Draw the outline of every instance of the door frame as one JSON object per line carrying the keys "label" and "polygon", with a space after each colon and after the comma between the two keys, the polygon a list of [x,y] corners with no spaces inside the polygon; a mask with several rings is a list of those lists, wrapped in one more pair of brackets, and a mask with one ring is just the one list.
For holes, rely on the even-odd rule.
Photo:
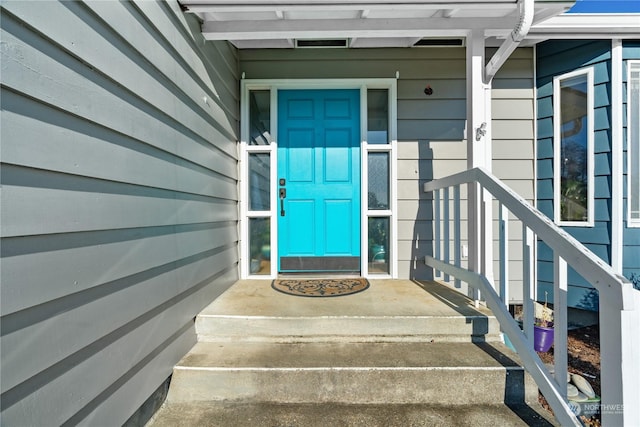
{"label": "door frame", "polygon": [[[289,89],[360,89],[360,137],[361,155],[360,159],[361,177],[361,273],[362,277],[381,278],[397,278],[398,272],[397,235],[398,237],[397,197],[397,78],[383,78],[376,79],[241,79],[241,101],[239,167],[240,218],[239,225],[240,242],[239,247],[239,259],[240,277],[244,279],[273,279],[277,277],[278,237],[278,207],[276,201],[277,192],[278,90]],[[372,211],[368,209],[367,190],[368,186],[367,157],[369,152],[388,152],[390,167],[390,209],[383,211]],[[265,211],[249,211],[248,167],[249,155],[255,153],[270,154],[270,209]],[[389,216],[390,227],[389,238],[389,274],[368,274],[368,217]],[[366,140],[367,136],[367,89],[388,89],[389,130],[389,144],[368,144]],[[270,236],[271,268],[269,274],[252,274],[250,270],[249,239],[249,218],[268,218],[271,232]],[[249,119],[249,93],[256,90],[270,91],[270,105],[271,145],[249,145],[250,134]]]}

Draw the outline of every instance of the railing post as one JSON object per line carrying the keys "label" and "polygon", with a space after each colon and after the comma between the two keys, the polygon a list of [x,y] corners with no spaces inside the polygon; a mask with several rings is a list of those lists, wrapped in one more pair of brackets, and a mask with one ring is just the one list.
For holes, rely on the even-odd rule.
{"label": "railing post", "polygon": [[[481,191],[480,185],[475,182],[468,183],[468,216],[467,220],[468,226],[468,241],[469,245],[468,262],[468,270],[478,273],[481,273],[481,225],[480,195]],[[478,306],[480,295],[479,289],[473,288],[471,297],[475,300],[476,306]]]}
{"label": "railing post", "polygon": [[640,292],[629,288],[627,296],[629,309],[621,310],[606,303],[601,299],[599,316],[600,322],[601,384],[601,416],[603,426],[626,426],[636,425],[640,419],[640,365],[638,358],[640,351],[640,340],[638,340],[638,326],[640,322]]}
{"label": "railing post", "polygon": [[522,237],[523,261],[523,330],[529,345],[532,349],[533,345],[533,327],[535,314],[533,301],[534,303],[536,297],[534,277],[534,246],[533,231],[523,224]]}
{"label": "railing post", "polygon": [[499,252],[500,272],[499,270],[500,278],[500,297],[503,303],[508,307],[509,301],[509,268],[508,231],[509,213],[507,208],[501,203],[499,203]]}
{"label": "railing post", "polygon": [[[461,221],[460,198],[460,186],[456,185],[453,189],[454,205],[454,251],[454,265],[457,267],[461,267]],[[459,278],[455,278],[454,283],[454,287],[459,288],[461,287],[461,282]]]}
{"label": "railing post", "polygon": [[[568,355],[567,346],[567,262],[554,250],[554,334],[554,375],[558,384],[567,384],[567,379]],[[566,387],[562,387],[559,391],[565,400],[567,396]]]}
{"label": "railing post", "polygon": [[[434,258],[439,260],[441,259],[440,254],[441,241],[440,236],[440,225],[441,227],[440,218],[440,190],[437,189],[433,191],[434,220]],[[433,273],[434,275],[434,279],[440,277],[440,271],[434,269]]]}
{"label": "railing post", "polygon": [[[449,187],[445,187],[443,191],[443,216],[444,236],[443,240],[444,260],[446,263],[450,263],[450,247],[451,243],[450,238],[450,208]],[[449,282],[450,278],[449,274],[445,272],[444,277],[444,281]]]}
{"label": "railing post", "polygon": [[493,207],[492,209],[493,198],[492,194],[482,186],[481,193],[481,234],[482,238],[480,248],[481,246],[482,258],[482,274],[495,286],[494,278],[493,255]]}

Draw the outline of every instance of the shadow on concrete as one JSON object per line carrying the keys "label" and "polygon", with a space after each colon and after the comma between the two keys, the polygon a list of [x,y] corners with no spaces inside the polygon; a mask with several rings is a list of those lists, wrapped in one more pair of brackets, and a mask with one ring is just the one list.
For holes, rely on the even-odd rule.
{"label": "shadow on concrete", "polygon": [[[544,409],[540,406],[538,410],[530,405],[537,405],[537,402],[527,402],[526,383],[526,371],[522,369],[512,369],[523,366],[516,360],[517,356],[514,352],[512,357],[484,339],[489,330],[489,318],[487,314],[475,308],[473,300],[451,288],[431,281],[421,281],[413,280],[414,283],[448,306],[467,318],[467,321],[473,323],[471,339],[473,343],[505,368],[505,387],[504,404],[529,426],[554,426],[547,418],[551,418],[550,414],[543,414]],[[530,381],[530,387],[534,387],[534,383]]]}

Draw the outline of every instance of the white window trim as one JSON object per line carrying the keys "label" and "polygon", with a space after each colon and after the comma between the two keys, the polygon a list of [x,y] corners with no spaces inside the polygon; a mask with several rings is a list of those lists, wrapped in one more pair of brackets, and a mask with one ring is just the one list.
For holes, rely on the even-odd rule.
{"label": "white window trim", "polygon": [[[361,276],[379,279],[398,277],[397,175],[397,79],[391,78],[377,79],[242,79],[241,84],[241,112],[239,181],[240,189],[240,278],[245,279],[275,279],[278,275],[277,266],[278,206],[272,201],[270,211],[250,212],[248,202],[249,189],[246,177],[248,173],[248,153],[270,153],[271,179],[271,191],[272,199],[277,192],[277,143],[278,139],[277,118],[277,91],[281,89],[360,89],[361,98],[361,186],[362,190],[361,209]],[[390,187],[391,209],[387,211],[369,211],[366,193],[368,187],[367,164],[367,155],[369,151],[390,151]],[[368,268],[368,216],[390,216],[390,274],[377,274],[369,275]],[[271,270],[269,275],[254,275],[250,273],[248,250],[249,236],[248,218],[271,217]],[[390,117],[389,130],[390,143],[370,145],[366,143],[367,131],[367,89],[389,89],[389,113]],[[263,146],[249,146],[249,93],[254,90],[270,90],[271,96],[270,107],[272,144]]]}
{"label": "white window trim", "polygon": [[[555,223],[561,226],[594,227],[594,105],[594,74],[593,67],[589,67],[554,77],[553,84],[553,116],[554,136],[553,140],[554,152],[553,166],[554,172],[554,219]],[[587,196],[587,207],[588,213],[586,221],[562,221],[560,218],[560,188],[561,180],[560,176],[561,138],[561,125],[558,116],[560,112],[560,86],[562,81],[568,79],[580,76],[587,76],[587,116],[588,120],[587,127],[587,183],[588,187]]]}
{"label": "white window trim", "polygon": [[[631,218],[631,205],[630,201],[631,197],[631,175],[632,159],[630,155],[632,141],[631,138],[631,133],[628,127],[627,130],[627,226],[631,228],[640,228],[640,218]],[[633,66],[640,68],[640,60],[629,60],[627,63],[627,106],[627,124],[630,125],[629,120],[632,114],[631,109],[631,70]],[[636,150],[640,151],[640,142]]]}

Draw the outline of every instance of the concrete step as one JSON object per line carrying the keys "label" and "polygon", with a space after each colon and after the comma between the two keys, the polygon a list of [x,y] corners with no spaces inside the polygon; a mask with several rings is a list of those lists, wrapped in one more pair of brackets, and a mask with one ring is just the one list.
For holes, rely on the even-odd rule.
{"label": "concrete step", "polygon": [[167,400],[169,404],[203,402],[332,403],[347,404],[417,404],[440,405],[483,405],[537,401],[537,389],[516,361],[516,357],[504,345],[495,343],[420,343],[408,342],[386,343],[338,343],[200,342],[175,367]]}
{"label": "concrete step", "polygon": [[424,405],[356,405],[326,404],[218,403],[184,403],[163,406],[147,427],[237,427],[241,426],[334,427],[439,427],[550,426],[555,425],[538,412],[536,406],[518,405],[472,405],[450,406]]}
{"label": "concrete step", "polygon": [[270,281],[255,281],[239,282],[201,312],[196,319],[196,330],[199,341],[258,341],[291,343],[300,342],[381,342],[411,341],[416,342],[501,342],[499,324],[491,312],[485,308],[475,308],[469,299],[439,284],[427,282],[419,283],[408,281],[372,281],[371,287],[364,292],[350,296],[331,298],[307,298],[285,295],[271,289]]}
{"label": "concrete step", "polygon": [[369,316],[365,317],[351,316],[300,316],[278,317],[211,315],[200,314],[196,320],[196,329],[199,341],[266,341],[286,343],[307,342],[341,342],[347,340],[353,342],[395,342],[399,341],[428,342],[501,342],[498,322],[494,317],[478,316]]}

